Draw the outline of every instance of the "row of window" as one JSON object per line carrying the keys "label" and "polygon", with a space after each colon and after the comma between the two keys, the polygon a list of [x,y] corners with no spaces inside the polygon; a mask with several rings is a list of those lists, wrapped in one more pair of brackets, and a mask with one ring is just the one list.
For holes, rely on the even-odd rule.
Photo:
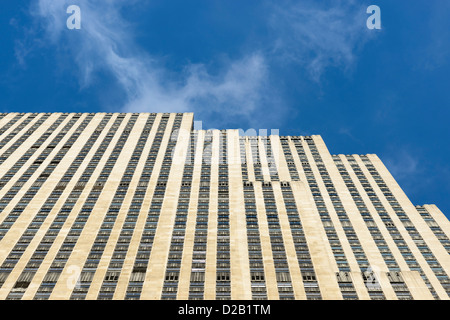
{"label": "row of window", "polygon": [[389,190],[383,179],[367,156],[361,156],[366,162],[365,166],[377,183],[378,187],[387,189],[387,191],[383,192],[387,200],[398,217],[403,222],[408,223],[409,227],[405,228],[410,236],[416,243],[418,248],[441,284],[449,297],[450,297],[450,280],[447,274],[435,257],[421,236],[408,217],[405,212],[396,199]]}
{"label": "row of window", "polygon": [[[18,201],[18,203],[3,221],[0,225],[0,241],[4,237],[14,223],[19,217],[27,205],[32,200],[48,177],[54,170],[58,164],[54,159],[62,159],[68,150],[60,150],[53,158],[54,161],[49,164],[43,170],[41,174],[33,184]],[[7,192],[0,201],[0,211],[3,211],[13,199],[20,191],[25,184],[39,168],[40,164],[33,163],[11,188]],[[43,144],[50,135],[64,120],[64,116],[62,114],[38,140],[37,143]],[[53,149],[48,147],[38,156],[42,159],[45,159],[52,153]],[[60,132],[52,141],[49,146],[57,144],[64,134]],[[64,128],[69,128],[73,126],[75,121],[71,120]],[[19,169],[15,166],[22,166],[16,164],[12,170],[15,170],[14,174]],[[43,172],[49,175],[47,176],[43,176]],[[8,176],[5,181],[10,179]]]}
{"label": "row of window", "polygon": [[[135,170],[145,146],[156,116],[150,115],[147,119],[146,123],[117,188],[108,210],[97,235],[81,272],[78,285],[73,288],[71,298],[76,300],[85,299],[93,278],[104,252],[125,198],[136,170]],[[121,270],[125,256],[124,252],[119,251],[113,253],[109,269],[104,278],[106,282],[117,282],[120,273],[114,270]],[[129,213],[125,219],[125,223],[133,223],[140,210],[140,207],[134,198],[132,204],[129,209]],[[128,230],[121,232],[118,241],[121,248],[128,244],[133,233]],[[147,186],[146,182],[140,181],[136,189],[135,194],[145,193]],[[115,294],[111,287],[106,287],[106,294]],[[133,279],[139,278],[140,274],[134,275]]]}
{"label": "row of window", "polygon": [[[63,191],[59,190],[53,190],[41,208],[39,212],[31,222],[26,230],[18,242],[28,245],[32,240],[61,195]],[[64,218],[58,215],[55,219],[48,232],[46,237],[42,240],[36,251],[30,259],[26,266],[25,270],[34,274],[37,270],[45,257],[53,241],[57,234],[56,230],[52,228],[56,225],[62,225]],[[22,254],[14,250],[13,249],[8,257],[3,267],[8,268],[1,271],[6,271],[5,274],[9,274],[20,258]],[[80,135],[81,131],[90,123],[92,116],[88,116],[78,127],[79,131],[74,133],[69,139],[69,141],[75,141]],[[20,298],[24,290],[20,290],[16,293],[14,288],[10,294],[12,298]],[[26,205],[20,203],[14,208],[21,212],[25,209]],[[74,122],[78,121],[78,118],[73,117],[66,127],[69,128]],[[40,184],[43,182],[41,181],[37,181],[32,185]],[[62,179],[69,178],[66,172]],[[21,287],[24,289],[23,281]],[[24,245],[23,249],[27,249]],[[71,167],[73,169],[73,163]],[[21,282],[19,278],[19,283]]]}
{"label": "row of window", "polygon": [[[385,225],[389,233],[390,234],[405,260],[411,270],[419,272],[424,280],[433,296],[437,299],[437,295],[429,280],[424,273],[402,236],[390,217],[386,209],[374,191],[362,169],[352,156],[346,156],[351,166],[353,171],[364,188],[371,202],[377,213]],[[383,184],[382,188],[387,192],[389,192],[387,186]],[[380,242],[380,239],[375,239],[376,242]],[[363,162],[367,163],[368,159]]]}
{"label": "row of window", "polygon": [[[190,141],[183,172],[183,177],[180,190],[180,194],[184,197],[179,197],[176,216],[172,234],[168,260],[166,266],[165,280],[163,286],[161,298],[164,299],[176,299],[178,288],[178,281],[182,260],[186,228],[186,224],[189,204],[189,200],[191,193],[191,186],[193,171],[193,165],[195,158],[195,150],[197,143],[198,133],[192,133],[190,137]],[[192,275],[191,279],[196,282],[201,282],[204,277],[204,273],[199,272]]]}
{"label": "row of window", "polygon": [[[17,126],[5,137],[0,141],[0,150],[10,141],[17,136],[19,132],[20,132],[39,115],[37,114],[29,114],[24,120],[20,122],[18,126]],[[24,138],[23,142],[46,120],[47,120],[50,114],[41,114],[39,121],[32,126],[21,138]],[[0,165],[4,162],[15,149],[12,145],[0,155]],[[0,132],[4,132],[19,120],[22,117],[19,115],[17,115],[3,127]]]}
{"label": "row of window", "polygon": [[[396,261],[385,240],[371,215],[356,187],[338,156],[333,156],[336,165],[346,185],[352,196],[354,201],[370,232],[376,244],[380,251],[388,269],[393,272],[400,271],[400,269]],[[404,287],[397,286],[393,287],[396,294],[399,299],[412,299],[408,289]],[[351,164],[352,169],[356,171],[360,170],[356,162]],[[365,187],[366,192],[372,192],[365,182],[366,189]],[[348,156],[350,160],[353,156]]]}
{"label": "row of window", "polygon": [[440,242],[447,251],[450,252],[450,240],[445,233],[424,206],[417,206],[416,208],[419,213],[426,223],[430,228]]}
{"label": "row of window", "polygon": [[[95,185],[103,187],[95,190],[93,188],[88,194],[86,200],[73,223],[68,234],[62,244],[47,273],[54,273],[58,274],[58,278],[64,269],[71,254],[86,224],[108,178],[129,135],[126,129],[131,129],[136,122],[137,116],[133,115],[129,120],[107,160],[98,177],[95,182]],[[119,116],[117,117],[110,130],[103,141],[92,160],[96,163],[92,166],[88,166],[83,174],[91,176],[99,162],[103,157],[109,145],[114,138],[115,134],[119,129],[124,118]],[[43,281],[40,285],[34,298],[37,299],[48,299],[53,291],[57,281],[51,281],[47,282]],[[83,191],[74,188],[73,192]]]}
{"label": "row of window", "polygon": [[[166,188],[166,183],[155,187],[153,193],[149,211],[145,223],[137,253],[134,261],[132,277],[134,281],[128,283],[125,299],[129,300],[134,299],[140,299],[142,292],[143,282],[143,275],[137,277],[136,273],[145,273],[148,265],[158,222],[159,220]],[[170,129],[172,133],[172,139],[167,143],[157,181],[161,182],[167,182],[171,166],[171,160],[170,156],[172,155],[176,144],[176,140],[182,120],[182,114],[177,114]],[[152,147],[152,151],[164,151],[161,147],[164,131],[169,121],[168,115],[162,117],[158,128],[157,137],[155,137]],[[155,163],[156,157],[148,157],[148,163],[153,167]],[[134,231],[135,223],[134,223],[131,227]]]}
{"label": "row of window", "polygon": [[[303,146],[302,141],[298,139],[293,139],[295,150],[300,160],[302,167],[298,170],[302,170],[308,183],[321,220],[337,264],[338,270],[341,272],[350,272],[350,267],[335,228],[333,224],[323,197],[318,186],[316,178],[310,165],[310,162]],[[338,282],[343,299],[350,300],[358,299],[357,294],[352,282],[345,282],[347,283]],[[326,186],[332,187],[330,179],[326,178],[324,181]],[[318,156],[318,152],[314,151],[313,156]],[[314,159],[317,160],[321,162],[321,159]]]}
{"label": "row of window", "polygon": [[198,197],[196,220],[194,239],[190,281],[188,298],[191,300],[197,300],[204,299],[205,285],[206,256],[207,248],[207,241],[209,218],[209,208],[211,160],[212,155],[210,151],[213,137],[211,132],[206,132],[205,135],[202,156],[201,179]]}

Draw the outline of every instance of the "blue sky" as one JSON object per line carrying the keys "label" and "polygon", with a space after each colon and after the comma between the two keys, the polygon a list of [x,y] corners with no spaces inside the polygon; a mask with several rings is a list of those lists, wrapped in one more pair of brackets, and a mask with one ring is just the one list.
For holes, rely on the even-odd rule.
{"label": "blue sky", "polygon": [[[450,116],[450,2],[446,0],[416,1],[278,1],[252,0],[242,1],[114,0],[104,1],[82,0],[36,0],[32,1],[2,1],[0,15],[0,112],[194,112],[196,120],[203,120],[203,128],[279,129],[282,135],[321,134],[332,153],[357,154],[375,153],[383,160],[414,204],[436,203],[446,215],[450,217],[450,156],[448,120]],[[367,7],[373,4],[381,8],[382,30],[370,30],[366,27]],[[66,26],[68,5],[79,5],[82,21],[80,30],[69,30]]]}

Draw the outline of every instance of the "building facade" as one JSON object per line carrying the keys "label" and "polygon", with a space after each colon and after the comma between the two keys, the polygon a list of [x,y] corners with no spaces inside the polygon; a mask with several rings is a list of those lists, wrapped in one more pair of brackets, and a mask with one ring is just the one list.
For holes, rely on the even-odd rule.
{"label": "building facade", "polygon": [[450,299],[450,222],[435,205],[414,206],[376,155],[331,155],[320,136],[240,136],[238,130],[193,130],[193,113],[2,113],[0,117],[0,299],[88,299],[206,299],[248,300],[253,299],[316,299],[331,300],[354,299]]}

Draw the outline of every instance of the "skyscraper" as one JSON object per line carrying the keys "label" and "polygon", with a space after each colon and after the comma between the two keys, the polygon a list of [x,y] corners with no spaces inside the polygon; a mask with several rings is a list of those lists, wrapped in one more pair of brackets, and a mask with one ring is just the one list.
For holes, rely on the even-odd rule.
{"label": "skyscraper", "polygon": [[449,299],[450,289],[450,222],[435,205],[414,206],[376,155],[331,155],[320,136],[240,136],[238,130],[193,130],[193,113],[34,113],[2,113],[0,117],[0,299],[308,299]]}

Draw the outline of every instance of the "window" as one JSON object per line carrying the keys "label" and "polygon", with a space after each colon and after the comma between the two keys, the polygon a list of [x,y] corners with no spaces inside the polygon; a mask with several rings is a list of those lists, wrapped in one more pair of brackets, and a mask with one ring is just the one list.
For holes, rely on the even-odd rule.
{"label": "window", "polygon": [[165,280],[168,281],[173,282],[178,281],[179,276],[178,273],[172,272],[168,272],[166,275]]}
{"label": "window", "polygon": [[314,273],[303,273],[303,281],[316,281],[316,277]]}
{"label": "window", "polygon": [[204,272],[192,272],[190,280],[192,282],[204,282],[205,280],[205,276]]}
{"label": "window", "polygon": [[217,273],[217,281],[230,281],[230,274],[225,272],[219,272],[221,273]]}
{"label": "window", "polygon": [[118,280],[120,273],[118,272],[113,272],[109,271],[108,273],[107,271],[104,281],[109,282],[118,281]]}

